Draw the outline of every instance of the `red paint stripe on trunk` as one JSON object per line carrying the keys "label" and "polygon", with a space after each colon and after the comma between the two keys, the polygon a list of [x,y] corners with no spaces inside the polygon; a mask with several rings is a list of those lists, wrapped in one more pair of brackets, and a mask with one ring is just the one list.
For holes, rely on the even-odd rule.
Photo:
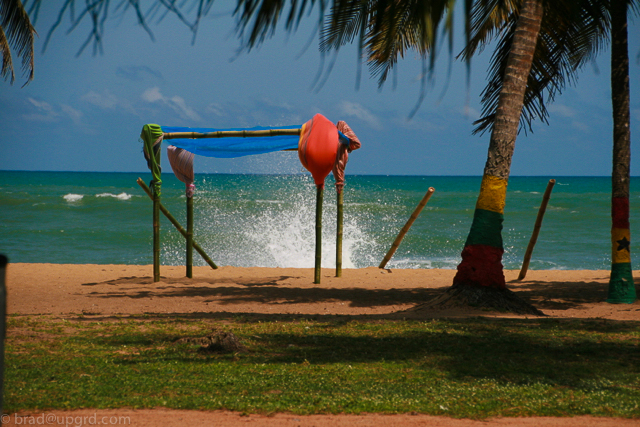
{"label": "red paint stripe on trunk", "polygon": [[453,282],[453,286],[460,285],[505,289],[506,286],[502,262],[503,249],[484,245],[470,245],[465,247],[462,253],[462,262],[457,266],[458,271]]}
{"label": "red paint stripe on trunk", "polygon": [[629,217],[629,201],[628,197],[613,197],[612,200],[612,219],[614,228],[628,229],[630,228]]}

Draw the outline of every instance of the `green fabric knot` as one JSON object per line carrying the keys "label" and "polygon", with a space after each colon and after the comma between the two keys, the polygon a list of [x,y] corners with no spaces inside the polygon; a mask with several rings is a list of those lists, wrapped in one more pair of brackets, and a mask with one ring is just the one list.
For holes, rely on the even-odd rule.
{"label": "green fabric knot", "polygon": [[144,143],[144,154],[149,168],[152,174],[153,178],[151,182],[151,186],[155,193],[159,196],[162,182],[161,179],[161,169],[160,165],[161,143],[154,145],[157,140],[164,134],[160,126],[156,124],[147,124],[143,126],[140,137],[141,137]]}

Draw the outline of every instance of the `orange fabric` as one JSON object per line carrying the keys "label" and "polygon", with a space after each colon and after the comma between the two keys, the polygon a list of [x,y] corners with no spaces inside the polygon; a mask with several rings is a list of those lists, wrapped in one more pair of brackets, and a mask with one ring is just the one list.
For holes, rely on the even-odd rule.
{"label": "orange fabric", "polygon": [[312,119],[303,125],[298,147],[298,152],[301,163],[305,168],[311,172],[317,187],[323,188],[325,179],[332,170],[336,161],[336,157],[338,152],[338,130],[334,124],[325,117],[320,114],[316,114]]}

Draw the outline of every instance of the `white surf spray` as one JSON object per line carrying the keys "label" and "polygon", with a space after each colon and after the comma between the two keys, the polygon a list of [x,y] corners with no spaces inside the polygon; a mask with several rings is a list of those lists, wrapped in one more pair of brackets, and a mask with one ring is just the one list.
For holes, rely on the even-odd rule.
{"label": "white surf spray", "polygon": [[132,196],[124,192],[116,195],[111,193],[104,193],[96,194],[96,197],[109,197],[114,198],[120,200],[127,200],[131,199]]}
{"label": "white surf spray", "polygon": [[[315,188],[311,182],[304,179],[296,179],[296,186],[285,191],[268,194],[268,189],[258,194],[248,194],[238,190],[232,199],[224,190],[201,189],[195,202],[195,239],[218,265],[272,267],[313,268],[315,261],[315,221],[316,207]],[[359,268],[373,265],[380,249],[375,249],[375,240],[366,231],[366,215],[350,211],[349,204],[345,202],[343,232],[343,268]],[[335,190],[331,187],[326,187],[323,208],[322,268],[336,268],[336,213]],[[170,242],[163,238],[163,259],[172,265],[184,263],[184,239]],[[194,262],[201,266],[203,261],[194,255]]]}
{"label": "white surf spray", "polygon": [[81,201],[84,196],[85,195],[77,194],[70,193],[65,195],[64,194],[63,199],[66,201],[71,203]]}

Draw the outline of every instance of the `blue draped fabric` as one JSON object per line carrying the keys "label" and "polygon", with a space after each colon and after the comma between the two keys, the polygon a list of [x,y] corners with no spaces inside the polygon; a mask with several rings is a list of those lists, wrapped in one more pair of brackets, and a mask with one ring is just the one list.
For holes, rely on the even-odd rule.
{"label": "blue draped fabric", "polygon": [[[170,139],[165,142],[195,154],[209,157],[224,158],[231,158],[249,155],[260,154],[291,149],[297,149],[298,145],[299,136],[295,135],[291,136],[285,134],[284,136],[250,137],[199,138],[195,139]],[[234,128],[224,129],[179,127],[161,126],[163,133],[186,132],[208,133],[219,131],[265,130],[274,129],[299,129],[303,126],[300,125],[296,126],[259,127],[247,128]]]}

